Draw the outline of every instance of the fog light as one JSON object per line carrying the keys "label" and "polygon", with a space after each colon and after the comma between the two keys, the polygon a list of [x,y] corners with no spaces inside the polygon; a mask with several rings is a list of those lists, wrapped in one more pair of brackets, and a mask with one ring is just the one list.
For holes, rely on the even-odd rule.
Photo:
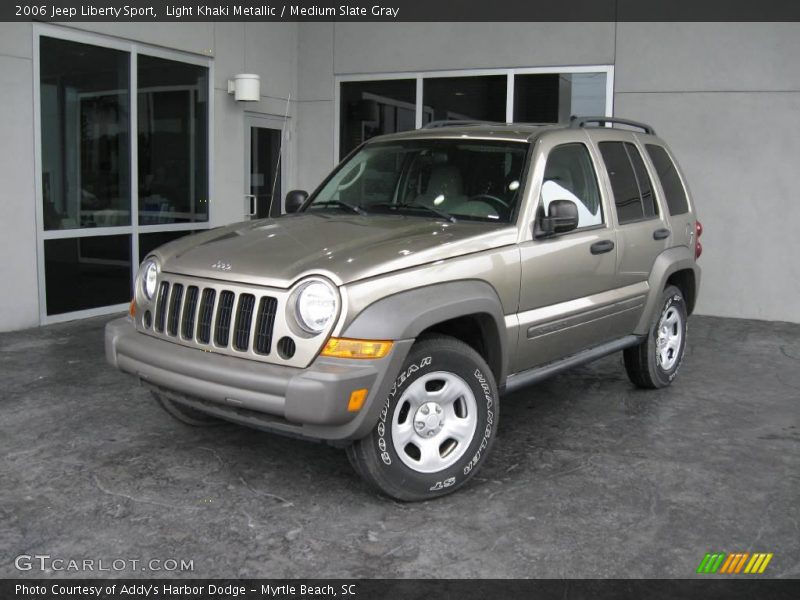
{"label": "fog light", "polygon": [[363,389],[354,390],[351,394],[348,405],[348,412],[356,412],[360,410],[364,404],[368,393],[368,389],[362,388]]}
{"label": "fog light", "polygon": [[340,338],[330,338],[321,352],[322,356],[341,358],[364,359],[377,359],[386,356],[392,348],[393,342],[389,341],[375,340],[363,340]]}

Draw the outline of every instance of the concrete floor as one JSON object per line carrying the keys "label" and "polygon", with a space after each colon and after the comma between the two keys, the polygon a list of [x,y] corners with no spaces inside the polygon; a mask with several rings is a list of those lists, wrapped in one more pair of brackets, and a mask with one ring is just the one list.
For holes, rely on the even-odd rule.
{"label": "concrete floor", "polygon": [[[402,505],[372,494],[358,481],[342,451],[226,425],[215,429],[191,429],[171,420],[131,378],[105,365],[102,344],[104,318],[0,335],[0,577],[20,576],[12,561],[19,554],[44,554],[69,559],[193,559],[193,577],[691,577],[706,551],[761,551],[775,554],[766,574],[775,577],[800,577],[800,405],[800,325],[695,317],[690,322],[690,351],[674,386],[657,392],[638,391],[629,384],[617,355],[504,398],[495,451],[471,485],[454,495],[424,504]],[[120,575],[156,577],[160,573],[123,571]]]}

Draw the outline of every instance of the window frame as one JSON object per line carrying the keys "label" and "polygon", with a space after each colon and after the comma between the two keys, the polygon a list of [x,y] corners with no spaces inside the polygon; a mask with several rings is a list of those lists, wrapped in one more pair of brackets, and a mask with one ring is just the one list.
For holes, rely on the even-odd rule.
{"label": "window frame", "polygon": [[600,116],[613,116],[614,91],[614,65],[605,65],[596,65],[532,67],[522,67],[421,71],[387,72],[368,74],[339,74],[334,76],[334,134],[333,138],[334,164],[340,163],[341,91],[341,84],[348,82],[392,80],[414,80],[416,85],[415,129],[421,129],[424,108],[423,81],[430,78],[472,77],[506,75],[506,103],[505,120],[509,123],[513,122],[514,110],[514,81],[516,75],[602,73],[606,74],[605,114]]}
{"label": "window frame", "polygon": [[[34,167],[38,297],[40,325],[44,325],[82,318],[104,315],[127,310],[129,302],[51,315],[47,314],[45,271],[45,240],[120,235],[129,235],[131,242],[131,288],[133,288],[138,268],[142,258],[139,254],[139,234],[173,231],[201,231],[213,228],[214,198],[214,85],[215,77],[213,58],[178,50],[167,49],[136,41],[132,41],[101,34],[71,29],[47,23],[34,23],[32,28],[33,72]],[[130,99],[129,138],[130,166],[130,224],[122,226],[46,230],[44,226],[42,168],[42,149],[40,43],[42,37],[51,38],[126,52],[129,60],[128,87]],[[139,225],[138,148],[138,58],[139,54],[204,67],[208,70],[208,87],[207,91],[208,113],[206,117],[207,139],[208,216],[206,221]]]}

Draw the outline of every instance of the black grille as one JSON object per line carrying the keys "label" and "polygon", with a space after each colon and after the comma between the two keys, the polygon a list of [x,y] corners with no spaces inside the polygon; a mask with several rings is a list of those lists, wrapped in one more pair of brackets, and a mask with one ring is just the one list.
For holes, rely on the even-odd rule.
{"label": "black grille", "polygon": [[163,332],[164,328],[169,288],[169,282],[163,281],[160,285],[156,305],[156,310],[155,329],[159,332]]}
{"label": "black grille", "polygon": [[257,353],[268,355],[271,349],[272,336],[277,306],[277,299],[269,297],[263,297],[259,303],[258,314],[256,324],[256,333],[254,341],[254,348]]}
{"label": "black grille", "polygon": [[199,343],[207,344],[210,342],[213,311],[216,295],[215,290],[207,288],[203,290],[199,312],[198,320],[197,339]]}
{"label": "black grille", "polygon": [[282,358],[286,359],[290,359],[294,356],[296,348],[295,343],[291,338],[287,336],[280,339],[278,343],[278,353]]}
{"label": "black grille", "polygon": [[229,340],[230,328],[235,296],[233,292],[226,290],[221,292],[216,319],[214,341],[218,346],[227,347]]}
{"label": "black grille", "polygon": [[183,338],[189,340],[193,338],[195,319],[195,312],[197,307],[198,289],[196,286],[188,286],[186,296],[181,324],[181,334]]}
{"label": "black grille", "polygon": [[234,333],[233,346],[236,350],[245,351],[248,349],[253,314],[253,310],[255,305],[255,297],[251,294],[242,294],[239,298],[234,328]]}
{"label": "black grille", "polygon": [[169,307],[167,330],[169,335],[173,336],[177,336],[180,316],[180,310],[183,293],[183,284],[174,284],[172,290]]}

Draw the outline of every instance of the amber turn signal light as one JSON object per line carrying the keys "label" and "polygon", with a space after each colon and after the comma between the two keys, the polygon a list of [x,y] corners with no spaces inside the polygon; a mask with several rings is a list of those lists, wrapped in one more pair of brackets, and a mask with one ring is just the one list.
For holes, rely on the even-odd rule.
{"label": "amber turn signal light", "polygon": [[369,391],[365,388],[361,388],[363,389],[354,390],[351,394],[348,405],[348,412],[356,412],[360,410],[364,404]]}
{"label": "amber turn signal light", "polygon": [[135,318],[136,312],[136,307],[135,300],[132,300],[130,304],[129,311],[129,315],[131,318]]}
{"label": "amber turn signal light", "polygon": [[377,359],[382,358],[388,354],[392,347],[393,342],[389,341],[375,340],[364,340],[341,338],[330,338],[321,352],[322,356],[341,358],[362,359]]}

